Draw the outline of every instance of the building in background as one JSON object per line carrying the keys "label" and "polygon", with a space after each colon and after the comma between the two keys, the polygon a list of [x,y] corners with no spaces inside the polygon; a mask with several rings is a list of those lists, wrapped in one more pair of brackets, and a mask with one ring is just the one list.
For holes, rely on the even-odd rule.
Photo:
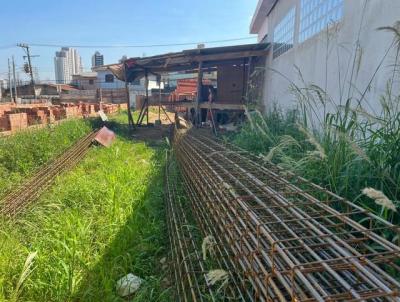
{"label": "building in background", "polygon": [[5,80],[0,79],[0,101],[2,100],[3,92],[5,88]]}
{"label": "building in background", "polygon": [[400,0],[373,1],[351,0],[259,0],[250,28],[250,33],[258,35],[259,42],[269,43],[270,49],[264,68],[263,103],[268,110],[275,101],[281,107],[292,107],[297,105],[295,97],[289,92],[293,84],[303,89],[305,85],[312,84],[322,88],[333,101],[338,104],[349,99],[355,100],[366,90],[364,100],[370,103],[368,107],[379,113],[380,101],[380,96],[386,92],[388,80],[393,73],[393,68],[387,68],[394,65],[397,50],[394,46],[389,50],[393,42],[393,33],[376,29],[382,27],[393,26],[400,17]]}
{"label": "building in background", "polygon": [[115,77],[113,73],[106,67],[102,66],[98,67],[91,68],[93,72],[96,72],[97,76],[96,82],[97,88],[108,89],[116,89],[125,88],[125,82],[121,81]]}
{"label": "building in background", "polygon": [[94,55],[92,57],[92,68],[95,67],[101,66],[104,65],[104,56],[97,51],[96,51]]}
{"label": "building in background", "polygon": [[97,72],[85,72],[75,75],[73,75],[73,85],[79,89],[82,90],[94,90],[98,88],[97,85]]}
{"label": "building in background", "polygon": [[[99,66],[101,67],[92,68],[92,71],[97,73],[97,77],[96,82],[97,88],[108,89],[120,89],[125,88],[125,82],[118,79],[108,68],[104,66]],[[145,94],[145,81],[144,77],[143,77],[133,82],[130,86],[135,92],[133,93],[140,94]],[[153,75],[149,75],[149,90],[158,88],[156,77]],[[162,87],[163,89],[163,84]]]}
{"label": "building in background", "polygon": [[68,84],[72,82],[72,75],[82,73],[83,69],[81,57],[79,55],[76,49],[71,48],[67,47],[62,47],[61,51],[57,51],[54,59],[55,69],[55,78],[57,84]]}

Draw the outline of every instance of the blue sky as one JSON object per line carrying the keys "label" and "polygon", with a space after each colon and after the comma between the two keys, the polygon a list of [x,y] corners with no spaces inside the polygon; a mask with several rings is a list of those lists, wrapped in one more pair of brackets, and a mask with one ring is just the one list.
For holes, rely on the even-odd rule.
{"label": "blue sky", "polygon": [[[7,57],[15,56],[17,67],[23,66],[23,50],[19,48],[5,48],[5,46],[21,43],[69,45],[141,45],[164,44],[220,40],[247,37],[252,37],[249,33],[249,25],[258,0],[158,0],[154,1],[124,0],[57,0],[14,0],[12,1],[1,1],[0,22],[0,78],[5,78],[7,69]],[[130,48],[77,48],[83,60],[85,70],[89,70],[91,66],[91,55],[98,49],[105,57],[105,64],[114,63],[124,55],[129,57],[155,54],[192,48],[195,46],[176,46],[178,47]],[[33,59],[33,65],[39,67],[41,80],[54,79],[54,67],[53,58],[57,47],[38,47],[32,46],[31,53],[41,57]],[[227,43],[207,44],[208,47],[231,44],[242,44],[255,42],[255,39]]]}

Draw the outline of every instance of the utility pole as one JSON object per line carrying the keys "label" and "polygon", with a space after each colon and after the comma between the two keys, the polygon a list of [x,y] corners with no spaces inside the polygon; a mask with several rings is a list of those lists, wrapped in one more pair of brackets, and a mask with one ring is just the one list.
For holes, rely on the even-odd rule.
{"label": "utility pole", "polygon": [[10,60],[8,57],[8,88],[10,92],[10,97],[12,101],[13,98],[12,86],[11,77],[11,71],[10,64]]}
{"label": "utility pole", "polygon": [[12,60],[13,72],[14,86],[14,90],[15,94],[14,95],[14,100],[16,104],[17,102],[17,83],[15,69],[15,65],[14,56],[12,56]]}
{"label": "utility pole", "polygon": [[31,84],[33,89],[34,97],[36,98],[35,82],[34,79],[32,66],[31,62],[31,58],[29,45],[20,43],[16,45],[22,48],[23,48],[26,54],[27,55],[23,57],[26,58],[27,56],[29,68],[29,72],[31,79]]}

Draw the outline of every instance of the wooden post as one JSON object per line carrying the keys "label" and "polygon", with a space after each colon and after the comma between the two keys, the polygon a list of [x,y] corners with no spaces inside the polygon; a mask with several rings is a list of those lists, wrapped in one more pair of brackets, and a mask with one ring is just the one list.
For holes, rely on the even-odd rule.
{"label": "wooden post", "polygon": [[203,73],[202,69],[203,65],[203,63],[201,60],[199,63],[198,77],[197,82],[197,95],[195,107],[195,124],[198,125],[201,123],[200,110],[200,103],[202,100],[202,87]]}
{"label": "wooden post", "polygon": [[158,115],[158,119],[160,122],[161,124],[161,116],[160,118],[161,112],[161,103],[162,99],[161,92],[161,77],[157,79],[160,81],[158,81],[159,89],[159,102]]}
{"label": "wooden post", "polygon": [[246,77],[246,60],[244,57],[243,62],[243,70],[242,68],[243,78],[242,76],[243,81],[242,86],[243,84],[242,91],[242,96],[241,98],[243,103],[244,98],[245,100],[247,96]]}
{"label": "wooden post", "polygon": [[102,107],[102,88],[97,88],[98,96],[98,101],[100,110],[104,109]]}
{"label": "wooden post", "polygon": [[249,57],[248,64],[247,76],[246,91],[246,103],[247,107],[249,103],[249,95],[250,85],[251,69],[252,61],[252,57]]}
{"label": "wooden post", "polygon": [[124,68],[125,82],[125,87],[127,98],[126,102],[127,101],[128,118],[129,128],[134,127],[134,123],[132,114],[130,106],[129,91],[127,77],[126,67],[126,63],[125,60],[123,64]]}
{"label": "wooden post", "polygon": [[146,96],[146,101],[145,99],[146,107],[146,120],[147,126],[149,123],[149,101],[148,96],[149,98],[148,87],[149,87],[148,72],[146,68],[145,73],[145,80]]}

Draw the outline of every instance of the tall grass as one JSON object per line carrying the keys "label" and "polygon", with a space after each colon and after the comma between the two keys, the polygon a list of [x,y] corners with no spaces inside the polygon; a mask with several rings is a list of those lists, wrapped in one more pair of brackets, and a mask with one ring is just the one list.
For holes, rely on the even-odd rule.
{"label": "tall grass", "polygon": [[[129,273],[138,274],[145,282],[132,301],[169,301],[169,292],[162,284],[166,273],[161,267],[160,260],[166,253],[167,235],[165,231],[164,212],[162,197],[162,175],[164,160],[163,147],[153,149],[140,142],[135,143],[121,135],[110,148],[93,147],[80,165],[70,172],[59,177],[52,189],[43,196],[31,211],[26,213],[15,222],[0,220],[0,301],[14,301],[17,295],[19,301],[125,301],[116,294],[115,285],[117,280]],[[32,253],[36,253],[36,257],[32,261],[23,283],[19,282],[27,257]]]}
{"label": "tall grass", "polygon": [[[315,85],[306,83],[300,70],[298,70],[301,85],[289,82],[290,90],[297,101],[297,108],[285,112],[275,105],[263,116],[256,110],[247,113],[248,120],[239,133],[232,137],[233,142],[250,151],[262,154],[266,160],[272,161],[330,189],[340,195],[358,203],[389,221],[400,224],[400,217],[397,212],[384,207],[376,201],[361,193],[364,188],[373,188],[384,193],[396,206],[400,196],[400,94],[395,88],[398,81],[398,54],[390,67],[392,75],[387,84],[387,92],[375,101],[380,104],[381,112],[374,112],[366,97],[370,88],[370,84],[381,69],[389,51],[399,54],[400,46],[400,23],[396,23],[394,27],[381,28],[395,33],[395,38],[376,69],[372,71],[371,80],[366,88],[356,92],[350,90],[347,96],[341,94],[341,100],[334,100],[321,88]],[[359,51],[355,51],[352,78],[356,78]],[[356,90],[352,84],[349,86]]]}

